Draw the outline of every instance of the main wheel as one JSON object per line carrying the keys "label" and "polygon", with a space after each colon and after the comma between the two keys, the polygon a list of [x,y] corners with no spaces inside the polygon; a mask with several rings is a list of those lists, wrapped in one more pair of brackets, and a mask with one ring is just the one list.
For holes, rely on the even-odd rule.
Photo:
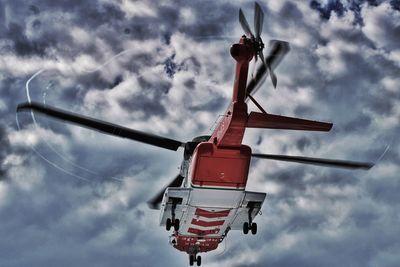
{"label": "main wheel", "polygon": [[177,231],[179,230],[180,224],[180,220],[179,219],[175,219],[173,226],[174,226],[174,230]]}
{"label": "main wheel", "polygon": [[243,232],[244,234],[248,234],[249,228],[249,223],[247,222],[246,221],[243,225]]}
{"label": "main wheel", "polygon": [[172,224],[172,222],[170,218],[167,218],[166,223],[166,229],[168,232],[171,228]]}
{"label": "main wheel", "polygon": [[254,236],[257,232],[257,224],[256,223],[252,223],[251,228],[251,232]]}
{"label": "main wheel", "polygon": [[189,255],[189,265],[192,266],[193,266],[194,262],[194,256],[193,255]]}
{"label": "main wheel", "polygon": [[197,256],[196,262],[198,267],[199,266],[201,265],[201,256]]}

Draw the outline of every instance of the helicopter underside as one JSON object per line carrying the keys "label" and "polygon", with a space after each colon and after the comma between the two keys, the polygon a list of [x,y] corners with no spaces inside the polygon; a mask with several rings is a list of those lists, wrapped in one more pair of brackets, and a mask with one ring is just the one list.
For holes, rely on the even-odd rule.
{"label": "helicopter underside", "polygon": [[259,212],[265,199],[266,194],[241,190],[212,189],[200,188],[168,188],[165,193],[161,207],[160,220],[160,225],[165,226],[168,231],[172,226],[174,230],[170,240],[171,244],[177,249],[186,252],[191,255],[196,255],[197,253],[215,250],[230,230],[245,230],[244,225],[255,234],[251,228],[254,219]]}

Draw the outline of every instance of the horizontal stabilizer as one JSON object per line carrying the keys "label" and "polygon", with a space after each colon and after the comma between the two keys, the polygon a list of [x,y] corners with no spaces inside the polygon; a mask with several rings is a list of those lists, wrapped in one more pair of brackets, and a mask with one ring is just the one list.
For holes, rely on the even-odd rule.
{"label": "horizontal stabilizer", "polygon": [[264,113],[255,112],[251,112],[248,118],[246,127],[251,128],[263,128],[278,129],[295,130],[318,131],[330,131],[332,127],[332,123],[321,122],[302,119],[270,114]]}

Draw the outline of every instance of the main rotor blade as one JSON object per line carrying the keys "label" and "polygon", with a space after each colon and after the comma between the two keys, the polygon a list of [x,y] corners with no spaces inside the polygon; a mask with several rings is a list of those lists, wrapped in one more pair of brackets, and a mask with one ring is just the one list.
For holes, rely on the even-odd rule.
{"label": "main rotor blade", "polygon": [[[272,71],[276,68],[290,50],[290,46],[288,42],[277,40],[271,40],[269,43],[269,53],[265,60],[265,64],[262,64],[257,71],[253,79],[251,79],[247,86],[247,94],[254,94],[255,92],[261,85],[264,81],[268,70],[267,66],[269,66]],[[274,84],[274,75],[271,75],[271,78]]]}
{"label": "main rotor blade", "polygon": [[315,158],[299,156],[278,155],[276,154],[252,154],[252,157],[266,159],[276,160],[283,161],[300,163],[305,164],[315,165],[327,167],[345,168],[350,169],[363,169],[367,170],[373,167],[374,165],[373,163],[365,162],[359,162],[343,160],[329,159],[319,158]]}
{"label": "main rotor blade", "polygon": [[254,36],[250,29],[250,27],[241,9],[239,9],[239,19],[242,29],[243,29],[247,36],[253,38]]}
{"label": "main rotor blade", "polygon": [[27,102],[18,105],[17,112],[26,111],[35,111],[53,118],[62,120],[66,122],[75,124],[79,126],[99,131],[106,134],[129,139],[167,149],[176,151],[183,143],[179,141],[155,135],[128,128],[107,122],[63,110],[47,105],[35,102]]}
{"label": "main rotor blade", "polygon": [[255,11],[254,22],[255,36],[257,40],[259,39],[262,31],[263,24],[264,14],[260,6],[256,1],[255,4]]}
{"label": "main rotor blade", "polygon": [[168,187],[180,187],[184,179],[184,177],[179,174],[166,186],[157,194],[150,200],[147,202],[148,206],[152,209],[160,209],[160,205],[164,195],[165,191]]}

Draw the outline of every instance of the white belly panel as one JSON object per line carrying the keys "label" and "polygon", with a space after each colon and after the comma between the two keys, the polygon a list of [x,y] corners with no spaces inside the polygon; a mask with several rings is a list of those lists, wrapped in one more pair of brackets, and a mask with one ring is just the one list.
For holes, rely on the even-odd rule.
{"label": "white belly panel", "polygon": [[238,208],[241,203],[244,196],[244,191],[238,190],[226,190],[208,189],[200,188],[202,189],[193,188],[189,200],[189,205],[194,206],[203,207],[228,208],[232,209],[233,208]]}

